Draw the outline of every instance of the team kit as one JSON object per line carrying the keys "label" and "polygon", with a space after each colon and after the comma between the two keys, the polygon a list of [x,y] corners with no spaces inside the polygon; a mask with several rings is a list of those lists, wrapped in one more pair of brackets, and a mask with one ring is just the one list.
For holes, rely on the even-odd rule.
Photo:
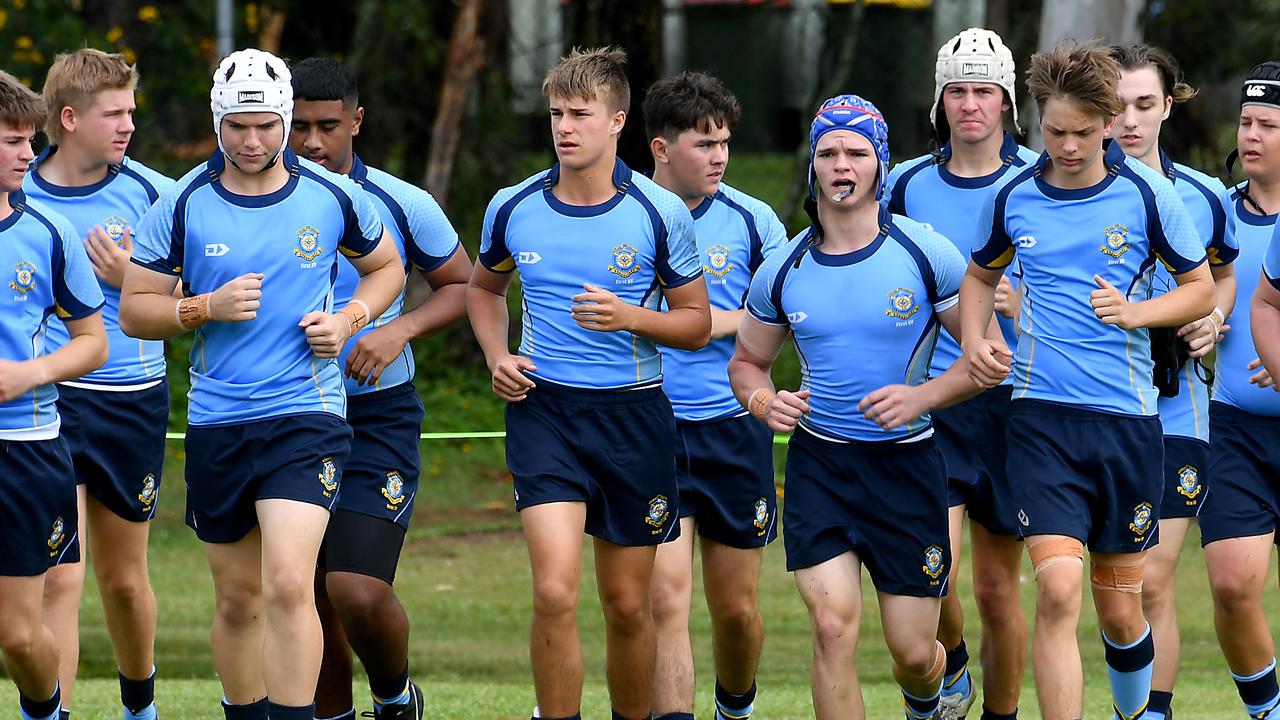
{"label": "team kit", "polygon": [[[120,56],[86,48],[57,57],[39,94],[0,72],[0,419],[0,618],[0,650],[25,720],[72,718],[86,554],[92,554],[126,720],[156,719],[156,602],[147,571],[148,526],[159,502],[169,407],[163,340],[191,332],[185,519],[200,541],[215,587],[211,648],[227,720],[355,719],[354,657],[367,672],[372,718],[423,718],[424,696],[409,667],[409,620],[393,586],[418,487],[423,403],[415,391],[412,343],[468,318],[505,411],[506,456],[532,572],[530,647],[536,720],[580,719],[584,664],[577,622],[583,534],[590,535],[606,635],[606,675],[613,720],[693,720],[695,677],[689,628],[697,545],[713,637],[714,718],[754,718],[764,625],[757,598],[764,548],[781,534],[787,563],[812,622],[812,711],[820,719],[866,718],[856,662],[866,568],[906,719],[1016,719],[1029,647],[1041,718],[1083,718],[1083,670],[1077,634],[1087,569],[1116,720],[1171,719],[1180,648],[1173,577],[1190,524],[1199,525],[1220,646],[1248,718],[1280,720],[1275,651],[1262,602],[1280,513],[1280,397],[1269,370],[1280,372],[1280,245],[1272,241],[1280,206],[1280,61],[1257,64],[1242,83],[1232,185],[1172,160],[1160,146],[1161,123],[1194,94],[1171,55],[1151,46],[1056,45],[1019,68],[998,34],[971,27],[938,49],[928,152],[892,163],[887,120],[868,98],[843,93],[820,104],[810,126],[805,230],[791,238],[771,207],[724,182],[730,138],[742,107],[719,79],[693,71],[648,87],[641,111],[655,170],[636,173],[617,156],[618,136],[632,116],[624,53],[614,48],[571,51],[544,78],[556,163],[491,198],[474,262],[430,193],[363,162],[353,149],[366,112],[349,68],[318,57],[289,66],[267,51],[242,49],[221,60],[210,89],[216,151],[176,181],[127,156],[139,73]],[[981,633],[972,673],[955,562],[967,540]],[[1019,145],[1018,72],[1037,107],[1043,153]],[[790,339],[801,366],[798,388],[775,387],[770,371]],[[781,507],[771,461],[775,433],[790,434]],[[1019,599],[1024,551],[1038,586],[1032,622]],[[512,352],[508,291],[519,273],[519,346]],[[417,273],[432,290],[423,304],[406,307],[404,286]],[[38,156],[31,149],[38,129],[50,142]]]}

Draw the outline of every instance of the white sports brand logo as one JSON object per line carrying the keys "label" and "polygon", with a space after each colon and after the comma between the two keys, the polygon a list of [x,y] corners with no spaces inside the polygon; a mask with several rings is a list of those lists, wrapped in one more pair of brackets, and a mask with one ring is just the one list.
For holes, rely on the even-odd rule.
{"label": "white sports brand logo", "polygon": [[1245,90],[1245,95],[1249,97],[1260,97],[1266,95],[1266,89],[1264,85],[1248,85]]}
{"label": "white sports brand logo", "polygon": [[220,257],[227,254],[230,248],[226,245],[221,243],[214,243],[212,244],[206,244],[204,248],[204,255],[207,257]]}
{"label": "white sports brand logo", "polygon": [[1027,249],[1035,246],[1037,242],[1036,238],[1031,235],[1023,235],[1016,238],[1015,245],[1020,248]]}
{"label": "white sports brand logo", "polygon": [[789,323],[793,324],[798,324],[807,319],[808,315],[800,310],[796,312],[788,313],[787,316]]}
{"label": "white sports brand logo", "polygon": [[265,103],[264,91],[239,91],[237,97],[237,103]]}
{"label": "white sports brand logo", "polygon": [[521,265],[528,265],[535,264],[541,260],[541,256],[536,252],[528,251],[524,251],[516,254],[515,258],[517,263]]}
{"label": "white sports brand logo", "polygon": [[989,74],[989,65],[985,63],[963,63],[961,70],[962,76],[985,76]]}

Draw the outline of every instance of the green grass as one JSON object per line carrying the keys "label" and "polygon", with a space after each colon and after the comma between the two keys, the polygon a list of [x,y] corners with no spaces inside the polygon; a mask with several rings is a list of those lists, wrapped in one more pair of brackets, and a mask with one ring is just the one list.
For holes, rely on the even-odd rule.
{"label": "green grass", "polygon": [[[506,476],[475,462],[465,474],[451,468],[433,477],[424,462],[424,486],[396,585],[413,623],[411,656],[415,676],[426,690],[429,717],[447,719],[525,718],[534,704],[526,646],[529,614],[529,571]],[[151,544],[152,575],[160,605],[157,694],[166,718],[220,719],[220,690],[209,658],[208,629],[212,611],[212,586],[194,535],[182,523],[181,451],[174,443]],[[758,717],[784,719],[812,717],[808,686],[810,643],[806,612],[785,567],[781,542],[768,548],[760,595],[768,632],[759,677]],[[1179,578],[1184,658],[1176,702],[1181,716],[1212,720],[1240,717],[1239,704],[1213,635],[1210,604],[1197,536],[1189,537]],[[91,583],[84,597],[81,672],[74,705],[77,719],[117,718],[117,686],[97,592]],[[858,658],[870,718],[898,718],[898,698],[880,633],[875,603],[869,600],[865,610]],[[580,622],[587,668],[584,708],[586,718],[608,717],[608,700],[604,689],[602,625],[591,563],[585,563]],[[1108,695],[1101,643],[1088,601],[1079,632],[1086,670],[1087,717],[1108,717]],[[696,658],[700,671],[699,708],[710,708],[710,637],[705,608],[696,600],[693,628]],[[481,440],[466,454],[458,447],[448,451],[451,459],[467,455],[492,457],[500,451],[500,440]],[[970,622],[968,638],[976,658],[978,630],[967,581],[960,586]],[[1029,671],[1021,717],[1039,718]],[[17,696],[11,684],[0,684],[0,707],[13,709]],[[1033,585],[1023,585],[1024,607],[1033,608]],[[423,444],[424,459],[446,450]],[[366,692],[358,678],[356,697],[363,699]],[[867,598],[873,598],[869,581],[863,581]]]}

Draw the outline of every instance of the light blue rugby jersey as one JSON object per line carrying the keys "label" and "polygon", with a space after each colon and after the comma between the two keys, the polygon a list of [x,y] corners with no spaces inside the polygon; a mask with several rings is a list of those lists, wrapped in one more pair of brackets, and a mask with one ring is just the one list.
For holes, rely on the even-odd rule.
{"label": "light blue rugby jersey", "polygon": [[[426,191],[378,169],[367,166],[356,156],[348,176],[365,190],[405,262],[406,274],[413,266],[428,273],[440,267],[452,256],[459,243],[458,235],[435,199]],[[394,387],[412,380],[414,373],[414,361],[411,347],[407,344],[399,358],[385,369],[376,383],[360,386],[353,378],[344,379],[348,396]],[[347,341],[339,358],[339,369],[345,368],[348,357],[359,339],[375,328],[383,326],[400,316],[404,299],[403,290],[386,312]],[[345,307],[352,297],[359,280],[359,274],[350,262],[341,262],[334,291],[335,307]]]}
{"label": "light blue rugby jersey", "polygon": [[[65,320],[83,319],[103,307],[104,299],[86,252],[70,222],[17,191],[7,195],[13,212],[0,222],[0,322],[0,358],[15,362],[23,362],[47,354],[45,332],[53,315]],[[16,440],[42,440],[57,437],[59,420],[55,402],[58,396],[53,384],[38,387],[0,405],[0,438]]]}
{"label": "light blue rugby jersey", "polygon": [[1000,269],[1016,261],[1021,300],[1020,337],[1013,365],[1013,397],[1043,400],[1125,415],[1148,416],[1157,414],[1149,336],[1145,329],[1125,330],[1097,320],[1089,296],[1098,286],[1093,277],[1097,273],[1136,302],[1150,298],[1154,263],[1161,260],[1179,275],[1205,262],[1205,250],[1191,219],[1171,183],[1155,171],[1123,153],[1119,143],[1110,142],[1103,153],[1108,175],[1093,187],[1066,191],[1049,185],[1041,175],[1049,160],[1045,155],[987,198],[972,258],[981,268]]}
{"label": "light blue rugby jersey", "polygon": [[[699,259],[702,263],[711,307],[726,310],[737,310],[744,307],[752,276],[767,256],[787,243],[786,228],[768,205],[722,182],[719,191],[692,210]],[[734,353],[735,337],[729,336],[712,340],[706,347],[697,351],[662,348],[664,360],[664,389],[671,401],[676,418],[683,421],[700,422],[736,416],[746,412],[734,396],[728,380],[727,365]]]}
{"label": "light blue rugby jersey", "polygon": [[[1234,238],[1227,230],[1227,215],[1229,203],[1226,189],[1221,181],[1184,165],[1172,162],[1162,150],[1160,154],[1163,173],[1173,184],[1192,219],[1205,248],[1208,261],[1213,267],[1233,263],[1239,253]],[[1209,389],[1196,373],[1194,360],[1189,360],[1179,374],[1179,394],[1173,398],[1159,397],[1157,404],[1164,435],[1209,441],[1208,413]],[[1160,296],[1177,286],[1176,282],[1162,263],[1157,263],[1152,296]]]}
{"label": "light blue rugby jersey", "polygon": [[[35,159],[24,181],[24,191],[28,196],[67,218],[81,239],[87,238],[92,227],[100,226],[119,244],[126,228],[137,229],[139,222],[162,192],[174,185],[171,179],[127,157],[120,165],[111,166],[104,180],[92,185],[77,187],[58,186],[39,176],[40,165],[57,150],[50,146]],[[109,345],[109,358],[102,367],[68,384],[85,387],[133,386],[157,382],[165,377],[164,342],[141,340],[125,335],[119,326],[118,318],[120,291],[106,283],[99,281],[105,300],[103,318]],[[49,325],[46,341],[50,352],[64,345],[70,338],[64,325],[54,322]]]}
{"label": "light blue rugby jersey", "polygon": [[788,327],[793,334],[802,372],[801,389],[809,389],[811,410],[800,423],[818,435],[837,440],[862,441],[899,441],[932,430],[928,414],[898,429],[886,431],[863,416],[856,406],[870,392],[890,384],[919,385],[926,381],[932,352],[940,326],[936,314],[956,305],[966,260],[950,241],[915,220],[892,214],[880,207],[881,232],[869,246],[854,252],[830,256],[809,243],[809,229],[767,258],[753,279],[746,307],[753,317],[764,323]]}
{"label": "light blue rugby jersey", "polygon": [[[1035,162],[1039,154],[1018,144],[1011,134],[1006,132],[1000,150],[1003,166],[992,174],[970,178],[957,176],[951,173],[945,164],[951,157],[951,144],[947,143],[941,150],[941,163],[931,155],[926,155],[895,165],[889,177],[888,207],[892,213],[906,216],[925,224],[949,239],[965,255],[972,248],[977,231],[983,201],[1004,181],[1008,181],[1017,174],[1017,169]],[[960,344],[947,334],[941,333],[934,353],[930,373],[932,377],[940,376],[961,356]],[[1013,321],[996,314],[1006,342],[1011,349],[1017,346],[1017,332]]]}
{"label": "light blue rugby jersey", "polygon": [[1250,303],[1265,267],[1270,278],[1280,267],[1276,262],[1264,263],[1274,243],[1274,233],[1280,214],[1256,215],[1236,188],[1230,194],[1231,206],[1227,221],[1239,250],[1235,263],[1237,283],[1236,305],[1228,322],[1231,328],[1217,350],[1213,399],[1256,415],[1275,417],[1280,416],[1280,394],[1269,388],[1260,388],[1250,383],[1249,378],[1259,371],[1246,368],[1258,355],[1252,339]]}
{"label": "light blue rugby jersey", "polygon": [[585,292],[584,282],[609,290],[628,303],[652,309],[660,308],[661,290],[678,287],[702,276],[691,216],[683,201],[645,176],[632,172],[619,158],[611,177],[618,192],[607,202],[592,206],[571,206],[557,199],[551,190],[559,179],[559,164],[497,193],[486,210],[478,261],[493,272],[520,271],[522,298],[522,335],[518,353],[530,357],[538,368],[530,376],[564,386],[594,389],[617,389],[657,383],[662,377],[662,358],[652,341],[628,332],[602,332],[580,328],[571,317],[572,297]]}
{"label": "light blue rugby jersey", "polygon": [[297,322],[308,312],[333,310],[333,287],[339,271],[338,252],[356,258],[372,252],[381,238],[382,224],[367,194],[348,178],[330,172],[286,149],[281,161],[290,173],[284,187],[265,196],[241,196],[228,191],[218,179],[226,163],[220,151],[182,178],[147,214],[138,232],[133,261],[152,270],[181,277],[183,291],[189,296],[214,291],[229,281],[251,271],[264,274],[261,303],[255,320],[236,323],[212,322],[196,329],[190,357],[189,424],[198,425],[240,423],[292,414],[326,412],[345,417],[345,394],[337,360],[316,358]]}

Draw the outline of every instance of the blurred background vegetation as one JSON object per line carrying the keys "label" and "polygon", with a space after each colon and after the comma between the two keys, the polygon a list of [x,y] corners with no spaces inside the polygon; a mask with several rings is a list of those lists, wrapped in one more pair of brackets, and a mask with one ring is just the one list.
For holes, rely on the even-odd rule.
{"label": "blurred background vegetation", "polygon": [[[494,192],[554,162],[538,86],[547,68],[570,47],[614,43],[628,50],[633,88],[632,118],[622,143],[622,157],[639,170],[649,165],[638,109],[645,87],[662,75],[685,69],[704,69],[722,76],[744,103],[744,119],[736,130],[729,182],[773,204],[795,232],[804,226],[796,209],[806,126],[816,100],[839,91],[854,90],[874,100],[888,115],[895,161],[923,153],[930,139],[926,115],[933,93],[933,58],[940,41],[968,25],[985,25],[1003,34],[1021,68],[1030,54],[1061,36],[1118,41],[1142,40],[1172,50],[1201,95],[1173,114],[1162,140],[1173,157],[1222,176],[1221,159],[1233,143],[1239,81],[1254,63],[1280,55],[1280,0],[1236,0],[1228,6],[1208,0],[810,0],[352,0],[229,2],[231,23],[224,31],[233,47],[258,46],[295,61],[314,55],[331,55],[352,64],[367,114],[356,148],[365,160],[434,191],[474,255],[484,208]],[[0,65],[38,90],[56,53],[88,45],[122,53],[137,64],[142,76],[131,156],[177,178],[214,150],[208,103],[209,75],[220,57],[216,0],[0,0]],[[427,430],[500,429],[501,407],[491,394],[482,359],[465,323],[417,344],[418,383],[428,404]],[[175,429],[185,425],[186,340],[170,343]],[[1034,109],[1019,88],[1024,129],[1035,124]],[[783,365],[780,380],[794,377],[794,365]]]}

